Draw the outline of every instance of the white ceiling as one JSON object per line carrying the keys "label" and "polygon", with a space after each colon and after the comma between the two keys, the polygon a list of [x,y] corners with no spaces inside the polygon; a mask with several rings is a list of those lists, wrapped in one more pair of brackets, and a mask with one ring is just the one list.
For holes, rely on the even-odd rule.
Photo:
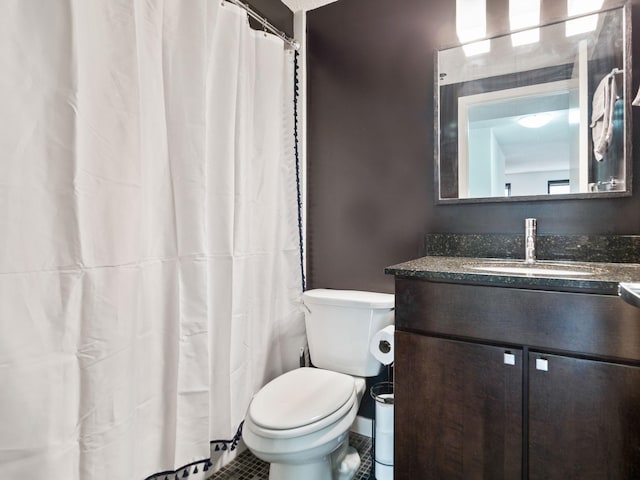
{"label": "white ceiling", "polygon": [[294,12],[311,10],[328,4],[338,0],[281,0],[290,10]]}

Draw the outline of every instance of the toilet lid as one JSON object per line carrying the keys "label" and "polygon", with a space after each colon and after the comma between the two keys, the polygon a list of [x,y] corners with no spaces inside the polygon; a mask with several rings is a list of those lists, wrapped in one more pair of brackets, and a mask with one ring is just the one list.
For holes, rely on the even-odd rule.
{"label": "toilet lid", "polygon": [[285,430],[304,426],[318,421],[332,414],[345,404],[351,397],[354,391],[354,380],[351,376],[331,371],[314,368],[299,368],[286,373],[276,378],[263,387],[254,397],[249,408],[249,414],[254,423],[264,428],[276,430]]}

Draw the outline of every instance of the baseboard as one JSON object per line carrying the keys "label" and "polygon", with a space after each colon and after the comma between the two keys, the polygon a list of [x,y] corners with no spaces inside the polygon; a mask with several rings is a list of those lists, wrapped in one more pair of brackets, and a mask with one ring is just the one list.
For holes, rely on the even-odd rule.
{"label": "baseboard", "polygon": [[372,419],[360,416],[357,416],[351,427],[350,431],[368,437],[372,437],[372,430],[373,424]]}

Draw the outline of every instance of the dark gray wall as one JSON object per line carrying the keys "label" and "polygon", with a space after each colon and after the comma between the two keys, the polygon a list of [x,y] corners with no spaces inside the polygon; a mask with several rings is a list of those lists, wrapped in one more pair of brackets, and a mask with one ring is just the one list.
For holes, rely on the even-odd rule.
{"label": "dark gray wall", "polygon": [[[433,67],[434,53],[437,47],[455,45],[455,0],[341,0],[308,13],[308,267],[308,287],[346,288],[393,292],[393,278],[384,275],[383,267],[423,255],[424,233],[521,233],[524,217],[537,217],[539,233],[640,234],[640,163],[634,159],[633,196],[625,198],[452,205],[436,205],[434,199]],[[489,35],[508,32],[508,0],[487,0]],[[634,30],[634,94],[638,86],[640,47],[640,0],[632,0]],[[548,23],[566,17],[566,2],[561,0],[542,0],[542,23]],[[634,151],[640,151],[640,108],[633,108]],[[616,0],[607,0],[604,7],[621,4]]]}
{"label": "dark gray wall", "polygon": [[[281,31],[285,33],[290,37],[293,37],[293,14],[283,3],[278,0],[243,0],[252,7],[253,10],[267,19],[270,23]],[[262,28],[260,24],[251,18],[250,23],[253,28],[258,29]]]}

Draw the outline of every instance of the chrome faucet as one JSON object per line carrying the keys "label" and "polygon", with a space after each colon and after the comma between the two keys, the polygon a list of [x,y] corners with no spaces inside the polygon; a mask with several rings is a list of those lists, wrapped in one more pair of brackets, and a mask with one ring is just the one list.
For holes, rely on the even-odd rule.
{"label": "chrome faucet", "polygon": [[526,218],[525,221],[525,264],[531,264],[535,263],[536,259],[537,221],[535,218]]}

